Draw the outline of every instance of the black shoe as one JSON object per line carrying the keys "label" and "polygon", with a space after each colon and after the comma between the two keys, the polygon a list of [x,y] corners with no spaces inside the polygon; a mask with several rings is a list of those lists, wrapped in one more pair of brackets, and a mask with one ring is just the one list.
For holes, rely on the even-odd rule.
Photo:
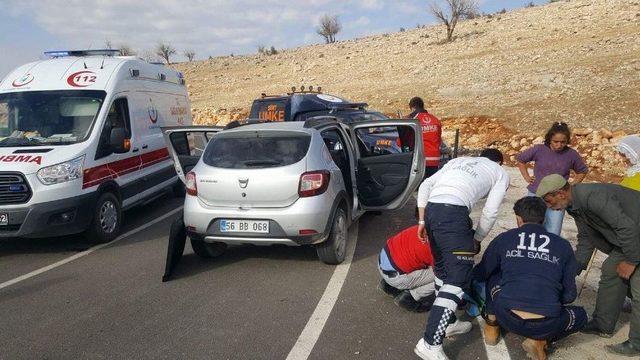
{"label": "black shoe", "polygon": [[614,354],[632,357],[640,356],[640,349],[632,345],[628,340],[619,344],[610,345],[606,345],[607,352]]}
{"label": "black shoe", "polygon": [[613,337],[613,333],[607,333],[603,331],[599,328],[594,320],[591,320],[586,324],[584,328],[580,330],[582,333],[591,334],[597,335],[604,338],[609,338]]}
{"label": "black shoe", "polygon": [[377,287],[377,289],[381,290],[382,291],[386,294],[395,297],[401,293],[402,291],[388,284],[383,280],[385,279],[381,279]]}
{"label": "black shoe", "polygon": [[421,306],[420,302],[415,300],[409,291],[405,290],[395,297],[394,301],[397,305],[406,310],[414,312],[419,312]]}

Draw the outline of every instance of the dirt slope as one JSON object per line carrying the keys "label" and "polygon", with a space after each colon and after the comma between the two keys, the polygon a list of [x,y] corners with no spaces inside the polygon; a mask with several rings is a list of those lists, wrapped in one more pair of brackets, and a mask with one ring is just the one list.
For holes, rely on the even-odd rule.
{"label": "dirt slope", "polygon": [[[231,118],[244,116],[252,100],[263,92],[274,94],[286,92],[291,86],[322,86],[324,90],[357,101],[366,101],[374,108],[394,115],[399,110],[405,112],[408,99],[416,94],[425,98],[430,111],[441,118],[491,118],[513,131],[509,138],[492,139],[492,132],[478,127],[477,145],[482,146],[497,140],[507,144],[522,141],[513,151],[531,143],[554,121],[566,121],[574,128],[592,128],[585,140],[592,146],[582,152],[586,157],[596,150],[596,158],[603,154],[610,155],[611,137],[605,143],[597,133],[602,128],[637,133],[640,129],[640,0],[571,0],[465,21],[459,24],[455,42],[443,44],[444,29],[439,25],[329,44],[316,45],[286,50],[276,55],[231,56],[204,61],[176,65],[185,75],[189,87],[196,121],[200,123],[226,123]],[[609,166],[596,159],[594,165]]]}

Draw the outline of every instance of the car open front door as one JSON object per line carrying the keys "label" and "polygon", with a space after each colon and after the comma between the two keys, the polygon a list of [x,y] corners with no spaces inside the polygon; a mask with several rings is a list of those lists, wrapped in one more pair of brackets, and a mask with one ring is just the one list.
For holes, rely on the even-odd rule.
{"label": "car open front door", "polygon": [[[166,145],[173,160],[176,171],[181,181],[185,183],[185,175],[196,165],[205,149],[208,142],[214,134],[222,130],[222,127],[212,126],[183,126],[179,127],[163,127],[162,130]],[[169,236],[165,272],[162,278],[162,282],[170,280],[172,274],[175,267],[180,260],[183,254],[186,240],[186,229],[184,229],[183,217],[181,213],[180,215],[172,224]]]}
{"label": "car open front door", "polygon": [[179,178],[184,183],[186,174],[197,164],[208,142],[214,134],[225,128],[218,126],[176,126],[174,127],[162,127],[163,136],[171,157],[174,161],[174,165]]}
{"label": "car open front door", "polygon": [[[362,210],[390,210],[402,207],[421,183],[425,171],[421,127],[416,120],[380,120],[351,123],[351,137],[357,153],[357,169],[356,178],[358,198]],[[373,134],[380,138],[376,143],[368,140]],[[396,134],[397,138],[392,139],[388,136],[379,136],[385,134]],[[395,142],[394,146],[390,146],[389,142]]]}

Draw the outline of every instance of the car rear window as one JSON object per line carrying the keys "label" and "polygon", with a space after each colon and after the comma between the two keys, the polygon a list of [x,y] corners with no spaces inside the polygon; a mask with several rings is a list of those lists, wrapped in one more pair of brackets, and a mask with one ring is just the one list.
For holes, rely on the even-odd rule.
{"label": "car rear window", "polygon": [[213,137],[206,149],[202,160],[207,165],[220,168],[249,169],[270,168],[291,165],[303,159],[309,148],[311,136],[303,133],[269,132],[243,131],[230,134],[219,134]]}

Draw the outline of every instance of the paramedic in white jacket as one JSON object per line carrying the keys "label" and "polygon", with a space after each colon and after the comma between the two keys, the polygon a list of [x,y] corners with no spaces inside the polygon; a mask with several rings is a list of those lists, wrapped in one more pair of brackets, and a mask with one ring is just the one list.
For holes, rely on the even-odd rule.
{"label": "paramedic in white jacket", "polygon": [[[448,359],[441,347],[445,336],[465,333],[471,330],[471,323],[456,320],[455,313],[464,293],[469,287],[471,271],[474,264],[474,255],[478,252],[479,244],[493,227],[501,204],[509,184],[509,176],[502,167],[503,155],[498,149],[485,149],[479,157],[461,157],[450,161],[434,175],[423,182],[419,189],[418,198],[419,220],[418,236],[423,240],[428,235],[435,263],[436,286],[437,296],[429,315],[424,336],[416,345],[415,353],[423,359],[436,360]],[[487,199],[478,225],[474,232],[469,214],[478,201],[487,196]]]}

